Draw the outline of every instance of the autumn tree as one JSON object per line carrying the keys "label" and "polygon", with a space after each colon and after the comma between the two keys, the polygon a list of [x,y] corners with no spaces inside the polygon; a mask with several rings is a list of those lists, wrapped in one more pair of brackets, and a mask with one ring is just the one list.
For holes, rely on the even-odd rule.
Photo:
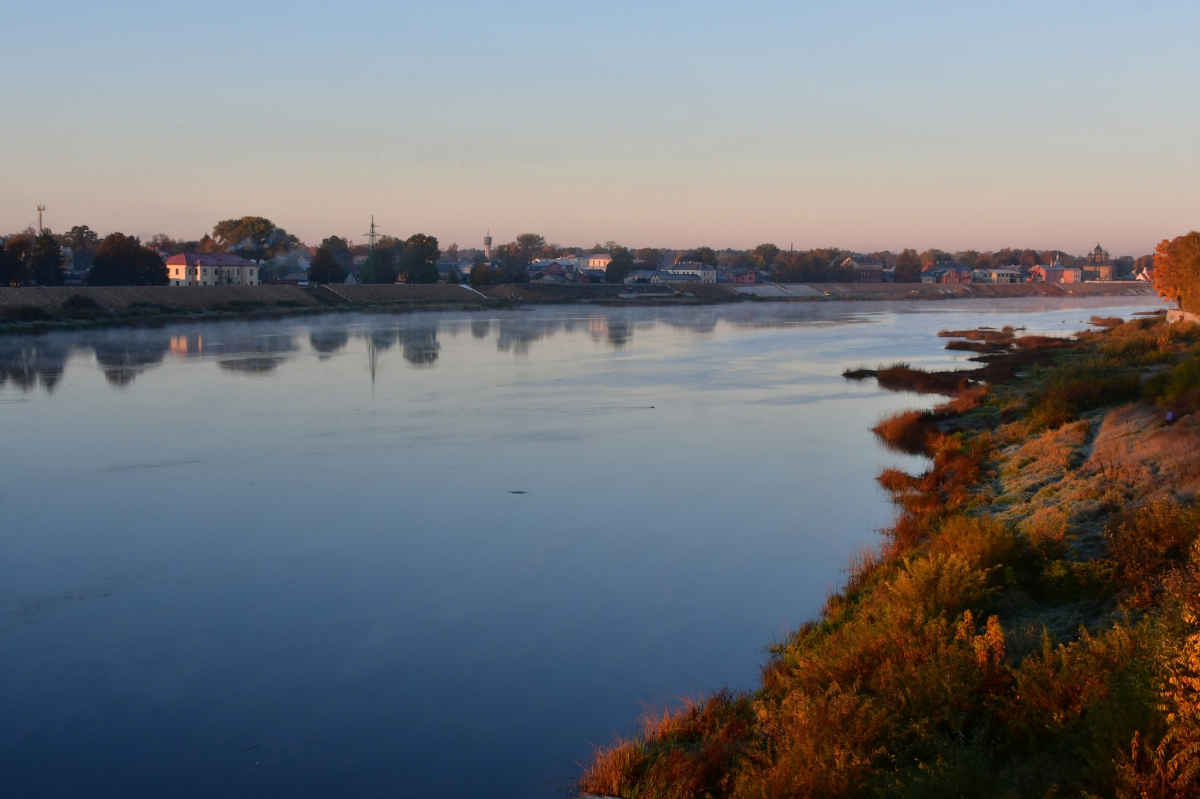
{"label": "autumn tree", "polygon": [[344,272],[342,267],[334,256],[333,252],[326,246],[322,245],[317,248],[308,270],[308,281],[315,283],[341,283],[344,279]]}
{"label": "autumn tree", "polygon": [[513,254],[520,259],[527,265],[533,260],[541,255],[546,246],[546,241],[544,237],[538,234],[530,233],[525,233],[517,236],[515,244],[515,250]]}
{"label": "autumn tree", "polygon": [[907,283],[920,282],[923,264],[922,259],[913,248],[905,248],[897,257],[895,273],[895,282],[902,282]]}
{"label": "autumn tree", "polygon": [[138,238],[117,232],[109,235],[98,246],[92,267],[87,274],[87,285],[108,286],[131,285],[165,285],[169,283],[168,269],[159,255],[141,244]]}
{"label": "autumn tree", "polygon": [[9,237],[4,247],[4,256],[0,263],[0,285],[11,286],[19,286],[30,278],[30,257],[34,236],[28,233],[21,233]]}
{"label": "autumn tree", "polygon": [[773,282],[790,283],[808,283],[841,282],[849,278],[841,264],[847,254],[838,248],[831,247],[806,251],[792,251],[780,252],[776,257],[772,277]]}
{"label": "autumn tree", "polygon": [[936,263],[940,260],[950,260],[948,254],[938,248],[929,248],[919,254],[918,258],[922,266]]}
{"label": "autumn tree", "polygon": [[495,259],[502,281],[509,283],[529,283],[528,262],[520,253],[519,244],[513,243],[499,248]]}
{"label": "autumn tree", "polygon": [[401,258],[401,270],[406,276],[406,283],[430,284],[438,282],[439,277],[438,262],[440,252],[438,240],[434,237],[417,233],[405,241]]}
{"label": "autumn tree", "polygon": [[650,268],[657,269],[661,267],[664,262],[664,251],[654,248],[643,248],[636,251],[636,260],[643,262]]}
{"label": "autumn tree", "polygon": [[715,267],[719,264],[715,251],[711,248],[706,246],[702,246],[689,251],[678,259],[677,262],[695,262],[704,264]]}
{"label": "autumn tree", "polygon": [[1200,312],[1200,232],[1193,231],[1169,241],[1164,239],[1156,248],[1153,261],[1154,267],[1153,283],[1156,290],[1164,299],[1177,301],[1181,309],[1194,313]]}
{"label": "autumn tree", "polygon": [[233,253],[252,260],[261,260],[280,256],[300,246],[299,239],[263,217],[246,216],[239,219],[232,219],[219,222],[213,228],[212,238],[220,250]]}
{"label": "autumn tree", "polygon": [[470,272],[470,281],[472,285],[478,286],[486,285],[492,281],[492,270],[489,264],[484,261],[478,261],[474,263]]}
{"label": "autumn tree", "polygon": [[44,228],[34,237],[29,254],[29,271],[33,279],[40,285],[47,286],[60,285],[64,283],[66,275],[65,268],[65,257],[58,240],[48,228]]}
{"label": "autumn tree", "polygon": [[773,244],[769,243],[764,243],[755,247],[751,256],[755,262],[757,268],[769,271],[773,266],[776,258],[780,252],[780,248]]}

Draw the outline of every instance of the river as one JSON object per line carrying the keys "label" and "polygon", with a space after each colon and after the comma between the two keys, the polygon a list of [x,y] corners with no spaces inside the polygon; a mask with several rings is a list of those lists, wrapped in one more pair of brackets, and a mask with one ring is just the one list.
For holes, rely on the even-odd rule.
{"label": "river", "polygon": [[1092,314],[1126,315],[1160,305],[1147,299],[954,301],[950,302],[751,304],[684,309],[569,306],[480,313],[359,314],[0,337],[0,537],[0,797],[555,797],[595,746],[631,729],[642,709],[718,688],[754,686],[767,644],[816,613],[855,548],[875,543],[892,510],[872,478],[887,464],[920,470],[920,460],[884,452],[867,430],[884,413],[933,401],[842,379],[844,367],[901,361],[934,367],[961,361],[934,335],[938,329],[1014,324],[1036,333],[1077,331]]}

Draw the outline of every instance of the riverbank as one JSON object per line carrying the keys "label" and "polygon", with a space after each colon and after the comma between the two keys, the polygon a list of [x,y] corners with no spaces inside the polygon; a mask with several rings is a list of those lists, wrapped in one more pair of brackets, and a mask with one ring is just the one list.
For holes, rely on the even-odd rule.
{"label": "riverbank", "polygon": [[898,509],[879,546],[852,558],[845,587],[830,597],[818,617],[772,647],[759,687],[746,693],[726,690],[644,718],[634,735],[598,751],[580,781],[579,790],[620,797],[973,796],[1193,796],[1200,767],[1200,509],[1200,326],[1158,318],[1092,321],[1105,329],[1068,340],[990,330],[946,332],[952,349],[975,350],[979,371],[936,376],[900,365],[884,370],[850,370],[850,379],[876,378],[892,390],[934,391],[947,399],[930,411],[905,411],[881,420],[874,432],[891,448],[925,454],[931,465],[922,475],[887,469],[877,478]]}
{"label": "riverbank", "polygon": [[982,284],[769,284],[753,285],[705,284],[689,285],[678,293],[659,286],[630,287],[601,285],[563,286],[528,284],[503,284],[474,288],[458,285],[396,285],[152,287],[54,287],[0,288],[0,333],[95,327],[158,324],[190,320],[266,318],[274,316],[369,310],[398,313],[415,310],[461,310],[550,304],[693,305],[762,301],[888,300],[941,300],[1024,297],[1149,296],[1154,293],[1148,284],[1132,282],[1111,283],[986,285]]}

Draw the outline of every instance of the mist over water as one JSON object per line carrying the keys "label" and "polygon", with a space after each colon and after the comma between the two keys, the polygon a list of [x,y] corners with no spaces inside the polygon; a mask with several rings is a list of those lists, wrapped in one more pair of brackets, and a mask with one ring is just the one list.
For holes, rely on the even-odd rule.
{"label": "mist over water", "polygon": [[689,309],[560,307],[524,311],[337,316],[0,337],[0,404],[4,449],[0,470],[0,531],[0,795],[54,797],[554,796],[596,745],[630,729],[646,703],[659,706],[685,694],[754,686],[767,644],[815,613],[855,547],[872,543],[892,512],[873,478],[887,464],[919,471],[921,460],[886,453],[867,430],[884,412],[933,402],[842,379],[844,367],[901,361],[934,367],[964,362],[935,336],[937,329],[1014,324],[1035,333],[1077,331],[1093,313],[1126,316],[1159,303],[1100,298],[919,303],[750,304]]}

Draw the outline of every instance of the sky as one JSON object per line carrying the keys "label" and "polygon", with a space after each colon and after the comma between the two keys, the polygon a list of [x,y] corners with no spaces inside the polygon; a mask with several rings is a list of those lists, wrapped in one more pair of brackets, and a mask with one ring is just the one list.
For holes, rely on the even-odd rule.
{"label": "sky", "polygon": [[443,0],[423,3],[295,0],[45,0],[23,3],[0,3],[0,234],[36,223],[36,204],[47,205],[45,225],[57,231],[85,223],[96,231],[197,238],[221,218],[263,215],[312,244],[333,233],[362,241],[373,214],[381,232],[402,237],[421,231],[462,247],[479,246],[488,228],[498,244],[532,231],[567,246],[615,240],[628,246],[744,248],[768,241],[784,247],[995,249],[1009,245],[1081,253],[1100,243],[1115,255],[1149,253],[1157,241],[1200,227],[1200,47],[1200,2],[1151,0],[721,2],[636,0]]}

